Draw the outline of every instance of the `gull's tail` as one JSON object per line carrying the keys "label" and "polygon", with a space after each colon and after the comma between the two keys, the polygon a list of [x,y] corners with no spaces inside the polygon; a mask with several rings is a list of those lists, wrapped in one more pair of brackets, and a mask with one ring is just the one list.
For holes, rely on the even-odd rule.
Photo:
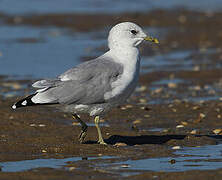
{"label": "gull's tail", "polygon": [[31,100],[33,96],[34,96],[38,93],[34,93],[36,94],[33,94],[15,103],[12,107],[14,109],[16,109],[22,107],[30,106],[37,105],[36,103],[35,103]]}

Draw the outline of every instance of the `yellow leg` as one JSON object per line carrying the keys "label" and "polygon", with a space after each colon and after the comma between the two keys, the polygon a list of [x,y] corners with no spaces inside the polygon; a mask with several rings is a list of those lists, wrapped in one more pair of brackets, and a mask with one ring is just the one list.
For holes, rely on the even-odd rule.
{"label": "yellow leg", "polygon": [[98,143],[100,144],[107,145],[104,141],[102,137],[102,135],[99,125],[99,120],[100,122],[99,116],[96,116],[94,120],[95,121],[95,125],[97,129],[98,133],[98,140],[99,138]]}

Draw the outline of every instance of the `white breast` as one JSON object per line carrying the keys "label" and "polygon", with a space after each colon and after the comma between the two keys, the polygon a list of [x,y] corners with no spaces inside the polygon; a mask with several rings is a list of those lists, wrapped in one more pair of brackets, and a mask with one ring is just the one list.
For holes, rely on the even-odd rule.
{"label": "white breast", "polygon": [[111,84],[112,90],[106,93],[105,94],[104,96],[105,100],[123,102],[121,101],[125,101],[131,94],[136,87],[138,81],[140,65],[140,61],[139,54],[137,48],[134,48],[133,51],[124,51],[128,53],[119,53],[116,59],[116,60],[118,63],[122,63],[123,67],[123,73],[118,80],[115,81]]}

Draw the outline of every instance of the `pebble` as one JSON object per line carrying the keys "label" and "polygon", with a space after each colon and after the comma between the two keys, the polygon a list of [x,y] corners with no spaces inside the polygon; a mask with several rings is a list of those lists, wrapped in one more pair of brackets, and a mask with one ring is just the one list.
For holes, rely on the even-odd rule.
{"label": "pebble", "polygon": [[163,130],[161,131],[165,133],[169,132],[169,129],[165,129]]}
{"label": "pebble", "polygon": [[199,106],[195,106],[191,109],[195,110],[199,109]]}
{"label": "pebble", "polygon": [[149,111],[150,110],[149,107],[145,106],[146,107],[141,107],[142,110]]}
{"label": "pebble", "polygon": [[32,127],[38,126],[35,124],[30,124],[31,128]]}
{"label": "pebble", "polygon": [[69,171],[72,171],[76,169],[76,167],[69,167]]}
{"label": "pebble", "polygon": [[193,130],[189,133],[192,134],[197,134],[197,130]]}
{"label": "pebble", "polygon": [[142,98],[138,100],[140,101],[138,102],[143,103],[147,103],[147,100]]}
{"label": "pebble", "polygon": [[39,124],[39,127],[45,127],[47,125],[43,124]]}
{"label": "pebble", "polygon": [[188,124],[187,122],[183,121],[180,123],[185,126],[189,125]]}
{"label": "pebble", "polygon": [[146,90],[148,88],[146,86],[142,86],[137,88],[136,87],[136,92],[142,92]]}
{"label": "pebble", "polygon": [[127,144],[125,143],[117,143],[113,146],[121,147],[119,146],[127,146]]}
{"label": "pebble", "polygon": [[156,93],[157,93],[157,94],[162,92],[163,88],[157,88],[159,89],[155,89],[155,90],[151,92]]}
{"label": "pebble", "polygon": [[133,124],[137,124],[141,123],[141,120],[138,119],[138,120],[133,121]]}
{"label": "pebble", "polygon": [[176,88],[177,86],[177,84],[175,83],[168,83],[168,87],[171,88]]}
{"label": "pebble", "polygon": [[126,110],[128,108],[125,107],[121,107],[121,110]]}
{"label": "pebble", "polygon": [[220,109],[218,108],[214,109],[217,111],[215,112],[220,112]]}
{"label": "pebble", "polygon": [[194,66],[193,71],[199,71],[200,69],[200,67],[198,66]]}
{"label": "pebble", "polygon": [[150,116],[151,115],[147,114],[143,116],[146,118],[149,118]]}
{"label": "pebble", "polygon": [[127,107],[125,108],[132,108],[133,106],[129,104],[125,106]]}
{"label": "pebble", "polygon": [[216,129],[212,131],[214,132],[212,133],[216,134],[220,134],[222,131],[222,129]]}
{"label": "pebble", "polygon": [[46,150],[42,150],[42,153],[46,153],[47,151]]}
{"label": "pebble", "polygon": [[184,125],[180,124],[182,125],[177,125],[176,128],[184,128]]}
{"label": "pebble", "polygon": [[174,112],[176,112],[178,111],[174,108],[172,108],[173,113]]}
{"label": "pebble", "polygon": [[173,146],[172,149],[175,150],[181,149],[181,146]]}
{"label": "pebble", "polygon": [[200,118],[203,118],[207,116],[203,113],[201,113],[199,114]]}
{"label": "pebble", "polygon": [[123,164],[122,163],[121,168],[127,168],[131,167],[131,166],[127,164]]}

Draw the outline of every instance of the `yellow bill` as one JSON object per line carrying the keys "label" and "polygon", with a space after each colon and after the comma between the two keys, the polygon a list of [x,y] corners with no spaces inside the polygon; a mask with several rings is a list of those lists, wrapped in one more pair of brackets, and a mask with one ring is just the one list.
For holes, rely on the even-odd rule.
{"label": "yellow bill", "polygon": [[159,44],[159,42],[157,38],[153,38],[153,37],[148,36],[144,38],[145,41],[149,41],[154,43]]}

